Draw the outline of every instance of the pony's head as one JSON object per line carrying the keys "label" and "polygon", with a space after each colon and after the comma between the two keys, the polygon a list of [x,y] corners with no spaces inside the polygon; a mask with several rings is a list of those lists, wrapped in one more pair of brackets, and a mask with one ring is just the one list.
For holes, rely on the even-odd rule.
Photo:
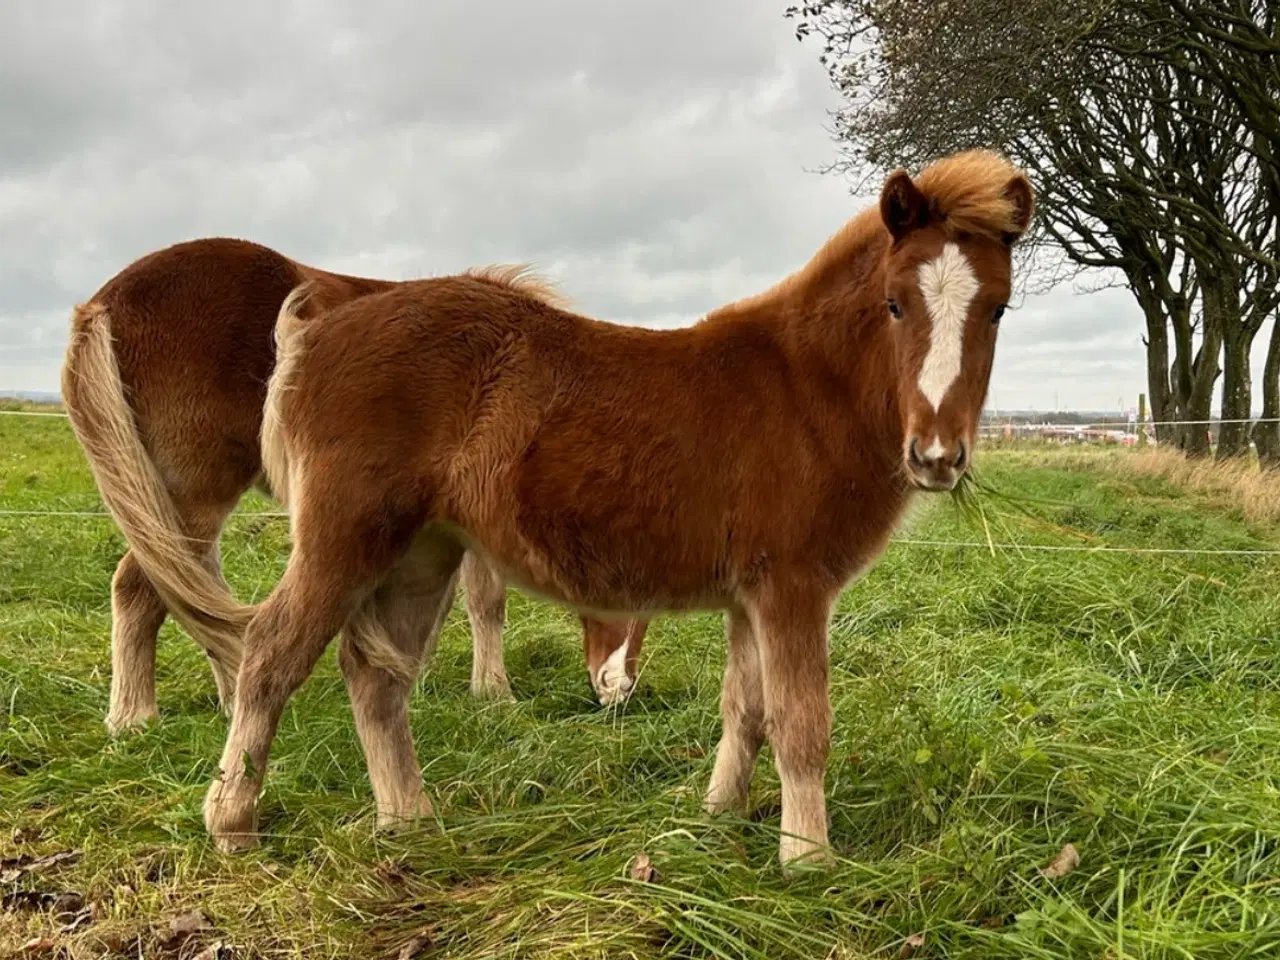
{"label": "pony's head", "polygon": [[890,314],[904,440],[902,455],[907,474],[920,489],[951,491],[969,466],[992,367],[998,328],[1010,295],[1012,275],[1011,249],[1030,224],[1034,194],[1027,177],[995,153],[974,151],[954,155],[934,164],[914,179],[900,170],[886,180],[880,197],[880,215],[892,238],[885,265],[885,310]]}

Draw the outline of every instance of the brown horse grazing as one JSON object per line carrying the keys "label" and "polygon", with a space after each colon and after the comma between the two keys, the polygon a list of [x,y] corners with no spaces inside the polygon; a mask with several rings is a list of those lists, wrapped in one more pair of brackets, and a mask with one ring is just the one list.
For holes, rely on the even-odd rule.
{"label": "brown horse grazing", "polygon": [[[395,282],[340,275],[300,264],[268,248],[241,240],[214,238],[180,243],[142,257],[109,280],[76,315],[62,376],[62,395],[105,502],[130,543],[112,581],[112,681],[107,726],[115,733],[155,718],[155,638],[168,610],[208,653],[224,710],[230,708],[240,659],[243,623],[234,623],[236,606],[220,574],[218,539],[224,522],[247,489],[261,478],[259,439],[267,382],[275,362],[273,330],[283,300],[300,282],[312,284],[314,308],[333,307],[359,296],[394,288]],[[474,557],[461,567],[474,641],[472,690],[476,695],[511,696],[500,647],[505,613],[505,582]],[[592,686],[605,704],[623,699],[635,683],[634,648],[627,659],[628,671],[602,679],[598,669],[619,647],[618,625],[584,620],[584,637]]]}
{"label": "brown horse grazing", "polygon": [[279,359],[268,393],[263,439],[265,471],[292,515],[293,550],[281,581],[248,622],[237,707],[203,815],[219,849],[255,843],[257,799],[280,712],[337,631],[348,623],[340,653],[381,819],[394,821],[430,811],[404,710],[422,640],[421,620],[436,615],[465,551],[474,550],[512,583],[588,613],[648,616],[656,611],[725,610],[729,648],[721,706],[724,725],[706,803],[712,812],[742,805],[762,740],[770,737],[782,786],[781,861],[828,856],[824,780],[830,733],[827,627],[839,591],[881,553],[915,490],[950,490],[969,465],[1011,278],[1011,247],[1028,227],[1034,196],[1028,179],[996,154],[971,152],[942,159],[914,179],[900,170],[885,181],[879,205],[848,222],[801,270],[760,295],[723,307],[688,329],[650,330],[608,324],[561,310],[538,283],[507,268],[410,283],[346,303],[314,321],[314,293],[303,286],[285,302],[277,328]]}

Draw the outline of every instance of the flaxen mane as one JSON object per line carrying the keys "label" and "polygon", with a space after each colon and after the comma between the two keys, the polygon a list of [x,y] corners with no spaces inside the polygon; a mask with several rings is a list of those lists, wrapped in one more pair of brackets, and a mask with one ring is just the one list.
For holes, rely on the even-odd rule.
{"label": "flaxen mane", "polygon": [[[965,235],[1001,239],[1020,234],[1018,207],[1015,200],[1004,191],[1004,185],[1022,172],[1003,156],[988,150],[972,150],[947,157],[933,163],[914,178],[916,185],[927,199],[930,213],[948,239],[954,240]],[[833,270],[846,265],[857,250],[878,243],[888,246],[890,238],[879,210],[873,206],[852,219],[831,237],[802,267],[767,290],[719,308],[715,315],[761,305],[814,286]]]}
{"label": "flaxen mane", "polygon": [[531,264],[519,263],[517,264],[497,264],[467,269],[463,274],[481,281],[521,292],[559,309],[570,309],[571,300],[558,289],[553,281],[535,273]]}

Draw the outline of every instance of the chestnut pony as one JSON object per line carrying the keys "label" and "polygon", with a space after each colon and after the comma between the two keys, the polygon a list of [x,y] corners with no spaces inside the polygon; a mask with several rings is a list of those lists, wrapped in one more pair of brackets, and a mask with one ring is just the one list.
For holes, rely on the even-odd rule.
{"label": "chestnut pony", "polygon": [[728,653],[721,703],[723,729],[705,805],[714,812],[744,804],[758,750],[769,737],[782,785],[781,861],[829,857],[824,778],[830,744],[827,623],[838,592],[881,553],[914,492],[950,490],[969,465],[1011,279],[1011,247],[1029,226],[1034,196],[1027,177],[996,154],[970,151],[943,159],[913,177],[897,171],[883,185],[879,206],[852,219],[799,271],[763,293],[716,310],[690,328],[653,330],[612,325],[564,311],[537,281],[505,267],[404,284],[307,320],[305,285],[286,300],[277,328],[280,358],[269,387],[263,434],[264,465],[272,487],[290,510],[294,544],[284,577],[248,622],[235,716],[204,809],[205,822],[220,850],[256,843],[256,804],[280,712],[337,631],[347,624],[340,655],[382,822],[430,811],[404,708],[424,633],[416,624],[442,606],[465,550],[476,552],[513,584],[588,613],[649,616],[661,611],[726,610]]}
{"label": "chestnut pony", "polygon": [[[156,716],[155,655],[157,633],[168,610],[208,653],[223,709],[230,709],[241,654],[242,624],[233,623],[236,606],[220,574],[218,539],[224,522],[246,490],[261,479],[259,436],[267,382],[274,364],[273,330],[283,300],[302,281],[313,284],[313,308],[332,307],[362,295],[394,288],[394,282],[341,275],[306,266],[261,245],[233,239],[207,238],[173,245],[138,259],[106,283],[73,318],[73,334],[62,371],[62,396],[106,504],[130,543],[112,581],[112,681],[107,726],[113,733],[144,724]],[[474,640],[472,691],[477,695],[510,696],[500,645],[505,612],[505,582],[480,560],[471,556],[461,568]],[[632,689],[642,625],[583,620],[589,676],[603,703],[620,700]],[[637,638],[626,651],[619,649],[628,634]]]}

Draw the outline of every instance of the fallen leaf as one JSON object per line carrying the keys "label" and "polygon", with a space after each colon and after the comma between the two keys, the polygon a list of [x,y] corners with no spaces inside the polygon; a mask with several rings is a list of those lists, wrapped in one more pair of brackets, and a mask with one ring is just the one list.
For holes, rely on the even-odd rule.
{"label": "fallen leaf", "polygon": [[410,875],[410,871],[401,863],[387,860],[379,862],[375,868],[376,874],[385,881],[399,885],[404,884]]}
{"label": "fallen leaf", "polygon": [[42,828],[35,826],[22,826],[14,829],[11,836],[12,841],[15,845],[19,845],[38,841],[42,837],[43,833]]}
{"label": "fallen leaf", "polygon": [[75,932],[90,925],[93,920],[93,916],[92,911],[86,908],[58,928],[58,933],[64,935]]}
{"label": "fallen leaf", "polygon": [[404,944],[398,954],[398,960],[412,960],[422,954],[433,945],[430,936],[424,931],[420,931]]}
{"label": "fallen leaf", "polygon": [[57,899],[53,893],[29,890],[18,890],[5,895],[0,900],[0,909],[6,912],[31,911],[38,911],[46,909]]}
{"label": "fallen leaf", "polygon": [[657,876],[657,872],[653,865],[650,857],[646,853],[642,852],[633,859],[630,868],[630,877],[641,882],[653,882]]}
{"label": "fallen leaf", "polygon": [[77,914],[86,908],[83,896],[75,892],[67,892],[59,895],[54,899],[51,905],[53,912],[58,919],[65,920]]}
{"label": "fallen leaf", "polygon": [[143,956],[143,940],[139,934],[128,934],[118,929],[96,933],[96,942],[109,954],[134,955]]}
{"label": "fallen leaf", "polygon": [[998,929],[1007,925],[1011,922],[1011,918],[1007,915],[992,915],[983,919],[979,926],[984,929]]}
{"label": "fallen leaf", "polygon": [[206,916],[201,911],[191,911],[177,916],[172,919],[170,924],[171,934],[171,939],[185,938],[198,931],[210,929],[211,924]]}
{"label": "fallen leaf", "polygon": [[21,953],[27,955],[36,955],[46,953],[55,948],[55,941],[47,937],[38,937],[24,943],[20,950]]}
{"label": "fallen leaf", "polygon": [[900,960],[906,960],[915,954],[916,950],[924,945],[925,937],[921,932],[908,937],[904,942],[899,952],[899,956]]}
{"label": "fallen leaf", "polygon": [[230,960],[234,955],[230,945],[220,941],[207,947],[194,956],[191,960]]}
{"label": "fallen leaf", "polygon": [[95,919],[93,906],[86,906],[71,914],[59,914],[59,918],[64,921],[57,932],[64,935],[74,932],[91,924]]}
{"label": "fallen leaf", "polygon": [[188,953],[201,945],[201,941],[208,938],[197,936],[202,933],[213,930],[212,923],[202,911],[188,911],[172,918],[168,936],[160,939],[161,945],[168,950]]}
{"label": "fallen leaf", "polygon": [[1080,856],[1073,844],[1067,842],[1049,865],[1040,870],[1041,874],[1048,879],[1058,879],[1064,877],[1076,869],[1080,862]]}
{"label": "fallen leaf", "polygon": [[26,855],[0,861],[0,883],[12,883],[27,874],[45,871],[54,867],[77,860],[81,854],[77,851],[65,851],[38,857]]}

